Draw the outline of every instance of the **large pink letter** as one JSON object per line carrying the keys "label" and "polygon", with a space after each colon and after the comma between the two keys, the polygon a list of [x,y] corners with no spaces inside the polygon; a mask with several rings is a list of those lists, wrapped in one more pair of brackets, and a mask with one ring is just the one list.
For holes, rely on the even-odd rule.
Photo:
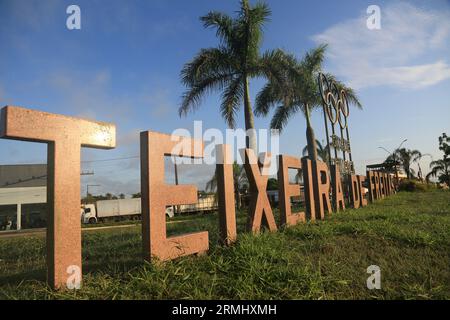
{"label": "large pink letter", "polygon": [[149,131],[141,132],[141,168],[142,234],[144,257],[149,262],[153,256],[164,261],[187,255],[206,252],[209,247],[208,232],[200,232],[167,238],[165,215],[166,206],[198,203],[197,188],[192,185],[169,185],[164,182],[164,156],[178,156],[194,158],[203,158],[203,142],[189,138],[169,135]]}
{"label": "large pink letter", "polygon": [[263,164],[259,163],[252,149],[244,149],[245,159],[244,167],[251,187],[250,189],[252,193],[251,196],[249,211],[247,227],[248,230],[258,234],[261,228],[261,224],[264,217],[264,223],[270,231],[276,231],[277,228],[270,203],[268,199],[266,188],[267,188],[268,176],[260,171],[267,169],[267,159],[270,158],[270,154],[265,154],[264,160]]}
{"label": "large pink letter", "polygon": [[281,224],[282,225],[290,226],[295,225],[300,222],[305,222],[305,212],[299,212],[295,214],[292,214],[291,205],[291,197],[300,196],[300,186],[297,184],[289,184],[289,168],[298,169],[298,173],[302,170],[301,161],[297,158],[284,155],[280,155],[279,158],[278,177],[279,189],[280,220]]}
{"label": "large pink letter", "polygon": [[317,217],[323,220],[325,217],[325,208],[329,214],[332,214],[332,209],[330,199],[330,181],[328,173],[328,168],[325,162],[319,161],[312,161],[313,167],[314,191],[316,202],[316,213]]}
{"label": "large pink letter", "polygon": [[218,209],[219,219],[219,237],[221,242],[227,245],[231,245],[237,238],[235,207],[235,196],[233,171],[233,167],[230,146],[226,144],[216,146],[216,166],[218,201],[219,211]]}
{"label": "large pink letter", "polygon": [[[76,278],[81,279],[81,231],[80,210],[80,147],[103,148],[107,149],[115,147],[115,128],[113,124],[89,121],[81,119],[10,106],[5,106],[1,112],[0,137],[11,139],[47,143],[48,147],[47,203],[49,209],[47,223],[47,255],[48,283],[54,289],[66,287],[68,278],[75,272],[80,273]],[[76,288],[80,283],[72,283]]]}

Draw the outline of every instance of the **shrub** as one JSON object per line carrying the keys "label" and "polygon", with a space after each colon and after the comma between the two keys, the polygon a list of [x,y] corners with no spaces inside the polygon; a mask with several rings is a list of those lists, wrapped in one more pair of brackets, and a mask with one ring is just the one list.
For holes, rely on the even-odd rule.
{"label": "shrub", "polygon": [[423,192],[428,191],[432,189],[435,189],[435,186],[431,184],[426,184],[416,180],[410,180],[406,179],[399,182],[399,191],[416,192]]}

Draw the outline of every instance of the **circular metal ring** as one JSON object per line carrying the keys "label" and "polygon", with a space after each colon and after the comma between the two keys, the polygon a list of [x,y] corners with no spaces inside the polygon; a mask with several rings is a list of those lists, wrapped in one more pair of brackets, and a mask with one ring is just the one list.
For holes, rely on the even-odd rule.
{"label": "circular metal ring", "polygon": [[324,106],[328,118],[333,125],[339,122],[341,129],[346,129],[348,126],[348,118],[350,111],[349,109],[347,96],[345,90],[339,90],[339,89],[335,81],[326,79],[328,78],[322,73],[319,73],[318,80],[319,89],[320,93]]}
{"label": "circular metal ring", "polygon": [[318,80],[319,90],[323,101],[325,102],[327,99],[327,94],[329,91],[329,82],[325,75],[323,73],[319,73]]}
{"label": "circular metal ring", "polygon": [[348,117],[350,112],[347,96],[345,90],[341,90],[340,93],[340,98],[342,102],[342,114],[346,117]]}
{"label": "circular metal ring", "polygon": [[[347,118],[343,112],[344,107],[343,106],[343,102],[340,98],[338,101],[339,110],[338,114],[339,113],[338,121],[341,128],[342,129],[346,129],[348,124],[347,119]],[[344,120],[344,124],[343,122]]]}
{"label": "circular metal ring", "polygon": [[340,123],[340,93],[337,86],[335,82],[333,81],[331,84],[331,91],[330,89],[331,97],[331,102],[335,111],[336,115],[336,120],[334,123],[338,122],[339,121]]}
{"label": "circular metal ring", "polygon": [[[337,102],[335,98],[331,92],[330,91],[327,93],[326,100],[326,110],[328,117],[330,121],[333,125],[337,122],[339,117],[339,113],[337,111],[336,106]],[[334,112],[334,116],[333,114]]]}
{"label": "circular metal ring", "polygon": [[338,101],[339,111],[339,124],[341,128],[342,129],[346,129],[348,125],[347,118],[349,114],[348,103],[346,95],[344,90],[340,90],[340,96]]}

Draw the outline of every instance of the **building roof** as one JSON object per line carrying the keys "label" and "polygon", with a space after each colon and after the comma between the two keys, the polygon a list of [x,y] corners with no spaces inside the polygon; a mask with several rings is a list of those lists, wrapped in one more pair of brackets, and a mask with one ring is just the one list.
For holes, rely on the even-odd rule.
{"label": "building roof", "polygon": [[47,164],[20,164],[18,165],[0,165],[0,188],[11,188],[34,187],[41,187],[46,186],[47,182]]}

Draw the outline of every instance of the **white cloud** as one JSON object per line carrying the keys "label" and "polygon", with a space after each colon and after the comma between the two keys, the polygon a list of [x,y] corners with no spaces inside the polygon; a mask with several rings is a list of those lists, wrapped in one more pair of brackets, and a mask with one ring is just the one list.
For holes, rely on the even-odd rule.
{"label": "white cloud", "polygon": [[450,34],[450,11],[434,11],[421,9],[409,4],[400,2],[381,7],[381,30],[369,30],[366,26],[366,20],[368,16],[364,11],[358,18],[348,20],[333,26],[321,33],[312,37],[316,43],[329,43],[328,53],[331,64],[331,71],[348,81],[351,86],[358,88],[386,85],[392,86],[418,88],[430,86],[450,78],[450,65],[444,59],[448,53],[448,46]]}

